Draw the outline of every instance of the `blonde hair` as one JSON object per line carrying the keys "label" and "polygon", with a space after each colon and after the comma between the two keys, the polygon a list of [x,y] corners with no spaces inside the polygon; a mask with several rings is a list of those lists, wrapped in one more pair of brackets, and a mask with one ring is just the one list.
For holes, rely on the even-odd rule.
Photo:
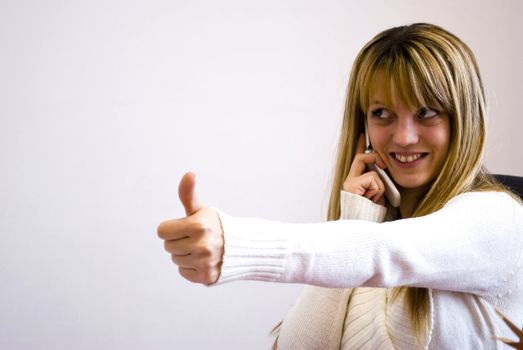
{"label": "blonde hair", "polygon": [[[358,54],[353,65],[349,81],[344,115],[327,216],[327,221],[338,220],[340,216],[340,190],[354,159],[358,137],[363,129],[362,125],[378,76],[382,78],[385,103],[391,106],[393,90],[412,110],[425,106],[446,112],[449,116],[451,131],[448,154],[441,170],[413,212],[413,217],[427,215],[440,209],[452,198],[462,193],[472,191],[505,191],[506,189],[495,181],[482,166],[486,134],[485,116],[486,110],[484,91],[476,59],[468,46],[457,37],[439,26],[423,23],[417,23],[409,25],[391,28],[375,36]],[[429,297],[428,288],[400,287],[395,290],[396,298],[403,292],[415,334],[419,334],[428,327]]]}

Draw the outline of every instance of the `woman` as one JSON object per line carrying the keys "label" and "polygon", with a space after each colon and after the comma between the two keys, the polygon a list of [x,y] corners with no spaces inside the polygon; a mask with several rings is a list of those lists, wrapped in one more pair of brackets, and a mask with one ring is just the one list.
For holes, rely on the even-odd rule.
{"label": "woman", "polygon": [[[469,48],[457,37],[437,26],[421,23],[390,29],[379,34],[364,47],[356,58],[351,74],[327,223],[291,224],[258,219],[235,218],[199,203],[193,193],[194,176],[186,173],[180,184],[180,198],[189,217],[162,223],[157,230],[182,276],[193,282],[216,284],[242,279],[308,284],[296,304],[276,330],[278,347],[284,349],[491,349],[503,346],[495,337],[511,335],[495,312],[496,307],[517,324],[523,323],[523,208],[519,199],[493,180],[482,167],[485,138],[485,105],[483,88],[475,58]],[[374,163],[388,172],[401,194],[400,208],[393,208],[386,200],[384,180],[375,172],[366,170]],[[374,152],[365,154],[365,123]]]}

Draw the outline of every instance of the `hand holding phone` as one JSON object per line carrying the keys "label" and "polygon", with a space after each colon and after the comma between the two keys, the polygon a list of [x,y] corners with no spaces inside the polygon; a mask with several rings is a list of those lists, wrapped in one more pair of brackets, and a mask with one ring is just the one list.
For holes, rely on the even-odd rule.
{"label": "hand holding phone", "polygon": [[[399,207],[401,199],[400,193],[396,187],[391,179],[385,171],[379,167],[375,163],[367,164],[368,169],[376,172],[384,184],[385,188],[385,195],[389,202],[393,207]],[[366,154],[374,152],[369,139],[367,128],[367,121],[365,117],[365,139],[366,145],[365,152]]]}

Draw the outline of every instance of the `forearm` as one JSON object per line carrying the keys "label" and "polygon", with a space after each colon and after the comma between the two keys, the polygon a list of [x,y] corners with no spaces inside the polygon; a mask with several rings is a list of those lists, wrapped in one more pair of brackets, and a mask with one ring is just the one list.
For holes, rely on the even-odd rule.
{"label": "forearm", "polygon": [[[217,283],[243,279],[293,283],[302,283],[320,286],[349,288],[362,286],[387,287],[406,285],[461,291],[481,294],[496,286],[503,277],[505,270],[518,262],[521,250],[521,208],[501,200],[486,207],[481,195],[466,201],[461,200],[436,213],[423,217],[379,224],[358,220],[345,220],[308,224],[292,224],[258,219],[234,218],[220,212],[225,236],[225,252],[221,276]],[[503,225],[503,232],[495,231]],[[499,206],[495,210],[491,206]]]}
{"label": "forearm", "polygon": [[[222,274],[218,282],[221,283],[238,279],[252,279],[266,281],[281,281],[286,271],[295,270],[292,265],[288,267],[289,261],[295,261],[291,253],[289,257],[289,245],[293,238],[293,231],[298,235],[297,240],[304,233],[303,229],[314,229],[307,225],[298,225],[258,219],[245,219],[233,218],[216,209],[220,214],[224,231],[227,235],[225,261],[222,267]],[[386,212],[386,208],[374,203],[368,199],[345,191],[341,191],[340,198],[341,219],[364,220],[374,222],[383,222]],[[306,265],[315,253],[310,248],[297,254],[301,257],[299,265]],[[286,280],[287,282],[306,283],[305,281],[292,281]]]}

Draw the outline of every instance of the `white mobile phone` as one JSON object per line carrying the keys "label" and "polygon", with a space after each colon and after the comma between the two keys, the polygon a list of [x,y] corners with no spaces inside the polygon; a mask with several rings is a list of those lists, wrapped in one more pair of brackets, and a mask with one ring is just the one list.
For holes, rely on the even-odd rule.
{"label": "white mobile phone", "polygon": [[[375,171],[383,182],[385,187],[385,195],[389,202],[393,207],[399,207],[401,198],[400,194],[398,190],[391,179],[385,171],[379,167],[374,163],[366,165],[370,171]],[[374,151],[370,143],[367,128],[367,120],[364,116],[365,132],[365,136],[366,146],[365,153],[373,153]]]}

